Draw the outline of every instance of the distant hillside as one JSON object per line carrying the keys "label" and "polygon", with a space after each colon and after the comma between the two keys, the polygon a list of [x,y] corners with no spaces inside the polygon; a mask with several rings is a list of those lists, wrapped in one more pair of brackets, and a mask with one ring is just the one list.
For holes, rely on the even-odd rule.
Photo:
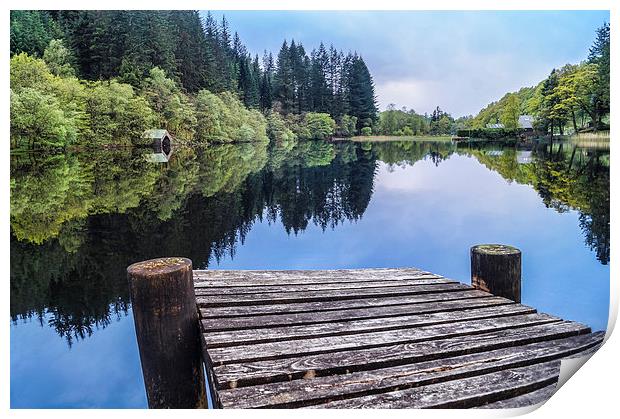
{"label": "distant hillside", "polygon": [[517,128],[518,116],[526,114],[534,117],[534,127],[541,133],[561,134],[589,129],[608,129],[608,118],[610,106],[609,78],[610,58],[610,25],[606,23],[596,30],[596,37],[589,51],[588,59],[576,65],[568,64],[559,69],[553,69],[548,77],[532,87],[525,87],[516,92],[507,93],[500,100],[491,103],[480,111],[471,122],[471,128],[484,128],[489,124],[501,123],[507,128]]}

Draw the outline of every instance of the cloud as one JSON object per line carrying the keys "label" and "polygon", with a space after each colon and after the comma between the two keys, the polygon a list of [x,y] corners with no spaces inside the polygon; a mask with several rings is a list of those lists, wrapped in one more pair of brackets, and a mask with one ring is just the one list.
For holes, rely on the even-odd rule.
{"label": "cloud", "polygon": [[505,93],[538,83],[555,67],[584,60],[594,36],[595,29],[609,19],[609,11],[358,11],[351,12],[262,11],[231,11],[225,13],[233,31],[237,31],[251,52],[261,54],[265,48],[277,53],[283,39],[293,39],[303,43],[308,53],[322,41],[344,51],[356,51],[364,57],[373,77],[380,107],[384,108],[390,103],[414,108],[418,112],[430,112],[437,105],[454,116],[474,114],[489,103],[502,97]]}

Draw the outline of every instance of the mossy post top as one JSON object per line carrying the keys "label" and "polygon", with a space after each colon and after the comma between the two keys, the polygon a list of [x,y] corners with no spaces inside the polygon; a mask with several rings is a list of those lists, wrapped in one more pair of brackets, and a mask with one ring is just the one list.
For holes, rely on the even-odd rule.
{"label": "mossy post top", "polygon": [[470,247],[472,252],[482,253],[492,255],[504,255],[519,254],[522,252],[517,248],[509,245],[495,244],[481,244]]}
{"label": "mossy post top", "polygon": [[192,262],[190,259],[181,257],[167,257],[165,258],[160,258],[143,261],[130,265],[127,269],[128,274],[132,276],[149,277],[157,277],[179,271],[186,271],[192,269]]}

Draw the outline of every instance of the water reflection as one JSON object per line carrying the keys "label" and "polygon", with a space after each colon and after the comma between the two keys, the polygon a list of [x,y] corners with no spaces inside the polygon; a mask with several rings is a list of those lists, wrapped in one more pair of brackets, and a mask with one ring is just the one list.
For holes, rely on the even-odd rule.
{"label": "water reflection", "polygon": [[410,141],[388,143],[361,143],[293,142],[267,145],[262,144],[221,145],[199,150],[176,148],[165,163],[149,163],[153,150],[120,150],[50,156],[32,155],[11,155],[11,316],[13,320],[32,318],[49,325],[70,345],[127,313],[129,303],[124,269],[133,262],[154,257],[180,255],[192,258],[196,267],[207,267],[210,263],[233,255],[255,223],[281,223],[288,234],[298,235],[312,223],[324,230],[336,228],[346,221],[361,220],[373,196],[379,161],[393,168],[411,166],[424,159],[438,166],[454,155],[472,158],[510,182],[527,185],[536,190],[545,206],[559,213],[576,209],[585,245],[592,250],[601,264],[609,263],[609,154],[606,150],[577,147],[567,143],[533,144],[527,148],[479,146]]}

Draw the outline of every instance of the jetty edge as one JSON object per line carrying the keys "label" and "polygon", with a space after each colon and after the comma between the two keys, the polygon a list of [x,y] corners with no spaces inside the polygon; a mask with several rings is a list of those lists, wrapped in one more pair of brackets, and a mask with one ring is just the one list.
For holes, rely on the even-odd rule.
{"label": "jetty edge", "polygon": [[592,332],[588,326],[543,313],[521,303],[521,252],[512,246],[488,244],[471,247],[472,286],[418,268],[382,268],[318,270],[193,270],[189,258],[159,258],[131,265],[127,270],[147,398],[151,408],[442,408],[499,408],[522,407],[546,401],[554,392],[559,375],[561,359],[591,355],[603,343],[605,331]]}

